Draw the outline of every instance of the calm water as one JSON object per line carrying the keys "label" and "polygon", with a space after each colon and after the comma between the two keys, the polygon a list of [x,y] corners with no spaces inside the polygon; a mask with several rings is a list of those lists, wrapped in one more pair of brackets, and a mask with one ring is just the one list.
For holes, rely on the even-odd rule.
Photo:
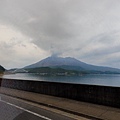
{"label": "calm water", "polygon": [[59,82],[70,83],[85,84],[97,85],[110,86],[116,86],[120,87],[120,74],[109,74],[95,75],[91,75],[75,76],[55,76],[47,77],[43,77],[38,74],[32,74],[24,73],[20,73],[18,74],[4,75],[3,78],[8,78],[19,79],[28,80],[43,81],[50,81]]}

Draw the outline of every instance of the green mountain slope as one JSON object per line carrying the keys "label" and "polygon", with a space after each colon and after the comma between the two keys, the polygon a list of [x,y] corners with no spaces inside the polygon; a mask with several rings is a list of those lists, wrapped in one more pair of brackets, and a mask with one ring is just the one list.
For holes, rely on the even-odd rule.
{"label": "green mountain slope", "polygon": [[70,75],[74,76],[72,75],[78,75],[85,74],[85,72],[72,70],[68,70],[61,68],[56,68],[44,67],[41,67],[37,68],[29,68],[24,70],[28,71],[28,73],[37,73],[44,76],[49,76],[47,75],[54,76],[72,76]]}

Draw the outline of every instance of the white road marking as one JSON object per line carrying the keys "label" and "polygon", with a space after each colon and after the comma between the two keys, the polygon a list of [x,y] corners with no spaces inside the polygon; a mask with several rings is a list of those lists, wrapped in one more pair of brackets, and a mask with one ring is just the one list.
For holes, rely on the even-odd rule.
{"label": "white road marking", "polygon": [[[10,103],[2,100],[0,98],[0,101],[7,104],[17,108],[24,111],[34,115],[38,117],[42,118],[46,120],[53,120],[49,118],[39,114],[26,109],[18,106]],[[1,96],[0,95],[0,97],[1,97]]]}

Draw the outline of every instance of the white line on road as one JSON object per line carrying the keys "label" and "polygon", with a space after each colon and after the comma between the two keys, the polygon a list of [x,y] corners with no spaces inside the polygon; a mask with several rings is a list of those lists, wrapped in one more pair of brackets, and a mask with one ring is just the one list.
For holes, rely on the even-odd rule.
{"label": "white line on road", "polygon": [[17,108],[21,110],[25,111],[38,117],[42,118],[46,120],[53,120],[49,118],[39,114],[26,109],[18,106],[10,103],[2,100],[0,98],[0,101],[7,104]]}

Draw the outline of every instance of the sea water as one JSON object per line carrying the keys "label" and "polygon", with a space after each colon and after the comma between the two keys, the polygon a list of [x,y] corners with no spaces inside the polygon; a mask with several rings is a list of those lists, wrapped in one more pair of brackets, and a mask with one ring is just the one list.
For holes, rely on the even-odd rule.
{"label": "sea water", "polygon": [[110,86],[115,86],[120,87],[120,74],[88,74],[80,76],[41,76],[38,74],[30,73],[32,74],[28,73],[19,73],[15,74],[11,74],[1,76],[4,78],[15,79],[26,80],[41,81],[48,81],[59,82],[68,83],[83,84],[95,85]]}

